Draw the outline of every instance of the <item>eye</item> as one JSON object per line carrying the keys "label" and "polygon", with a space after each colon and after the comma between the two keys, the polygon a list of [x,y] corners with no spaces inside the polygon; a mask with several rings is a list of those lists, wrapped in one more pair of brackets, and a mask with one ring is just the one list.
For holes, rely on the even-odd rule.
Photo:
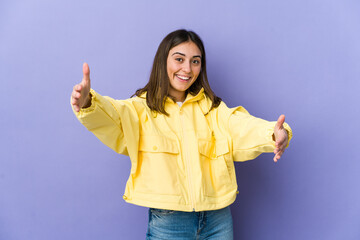
{"label": "eye", "polygon": [[182,62],[184,60],[181,58],[175,58],[176,61]]}
{"label": "eye", "polygon": [[194,65],[195,64],[199,64],[201,62],[198,60],[193,60]]}

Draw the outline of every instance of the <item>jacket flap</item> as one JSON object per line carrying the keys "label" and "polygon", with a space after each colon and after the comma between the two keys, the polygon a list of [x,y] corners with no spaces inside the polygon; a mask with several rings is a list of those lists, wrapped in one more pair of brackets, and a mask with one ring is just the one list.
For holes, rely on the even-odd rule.
{"label": "jacket flap", "polygon": [[179,152],[176,140],[163,136],[159,135],[158,136],[152,135],[148,135],[150,136],[142,135],[144,136],[140,136],[139,149],[139,151],[150,152],[165,152],[167,153],[178,154]]}
{"label": "jacket flap", "polygon": [[216,156],[214,150],[214,142],[210,140],[203,139],[199,139],[198,141],[199,153],[209,158],[215,158]]}
{"label": "jacket flap", "polygon": [[214,142],[210,140],[200,139],[199,140],[199,153],[209,158],[213,158],[217,157],[221,155],[227,154],[229,151],[229,149],[227,139],[223,139],[217,140],[216,141],[215,145]]}

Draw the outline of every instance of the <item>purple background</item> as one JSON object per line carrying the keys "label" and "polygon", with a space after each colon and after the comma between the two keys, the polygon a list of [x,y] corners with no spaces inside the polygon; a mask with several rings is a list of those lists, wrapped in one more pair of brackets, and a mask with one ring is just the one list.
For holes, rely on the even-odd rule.
{"label": "purple background", "polygon": [[159,43],[166,34],[179,28],[193,29],[203,38],[207,50],[209,78],[212,88],[230,106],[243,105],[253,115],[273,121],[283,112],[294,133],[293,141],[282,159],[276,165],[272,161],[273,154],[264,154],[255,160],[236,164],[240,194],[232,207],[234,222],[235,239],[258,240],[301,240],[305,239],[350,240],[360,239],[360,159],[357,151],[359,142],[360,36],[360,2],[355,0],[285,0],[267,1],[253,0],[231,1],[83,1],[63,0],[52,1],[38,0],[26,1],[2,0],[0,4],[0,79],[1,83],[0,106],[0,240],[41,240],[84,239],[89,240],[144,239],[147,226],[147,209],[125,203],[122,196],[130,168],[129,159],[114,152],[101,143],[76,120],[69,105],[72,87],[82,79],[82,62],[88,62],[91,70],[92,87],[102,94],[120,99],[127,98],[147,82],[155,52]]}

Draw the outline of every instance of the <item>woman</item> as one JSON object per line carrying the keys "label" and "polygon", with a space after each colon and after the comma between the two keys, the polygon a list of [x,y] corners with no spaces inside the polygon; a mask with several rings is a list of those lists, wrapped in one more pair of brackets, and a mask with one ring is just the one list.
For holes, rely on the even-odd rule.
{"label": "woman", "polygon": [[74,87],[71,97],[71,102],[74,112],[82,124],[95,134],[102,142],[120,154],[129,155],[132,163],[131,173],[127,183],[124,198],[127,202],[142,206],[149,207],[149,221],[147,239],[233,239],[232,219],[229,206],[236,199],[237,186],[234,166],[233,162],[253,159],[263,152],[275,152],[274,161],[279,160],[292,136],[291,128],[284,122],[285,118],[282,114],[276,122],[270,122],[251,116],[243,107],[229,108],[214,94],[209,85],[206,72],[206,59],[204,46],[198,35],[191,31],[177,30],[166,36],[160,44],[156,53],[149,82],[145,87],[136,91],[135,97],[124,100],[115,100],[109,97],[103,97],[90,88],[90,74],[88,64],[83,65],[83,81]]}

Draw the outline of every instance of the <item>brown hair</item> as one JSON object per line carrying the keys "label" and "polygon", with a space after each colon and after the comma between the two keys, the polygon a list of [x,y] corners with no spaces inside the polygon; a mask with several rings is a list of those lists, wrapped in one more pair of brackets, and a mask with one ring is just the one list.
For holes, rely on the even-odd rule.
{"label": "brown hair", "polygon": [[210,110],[219,106],[222,100],[216,96],[210,87],[207,76],[206,67],[206,62],[205,49],[202,41],[196,33],[182,29],[170,33],[163,39],[158,48],[155,56],[149,81],[146,86],[137,90],[134,95],[139,96],[144,93],[147,92],[146,100],[148,107],[152,110],[164,114],[168,116],[168,114],[165,110],[165,102],[167,97],[169,97],[169,91],[170,83],[167,72],[167,60],[170,49],[184,42],[191,41],[197,45],[201,53],[201,70],[199,76],[186,92],[195,95],[203,88],[207,97],[211,99],[212,103]]}

